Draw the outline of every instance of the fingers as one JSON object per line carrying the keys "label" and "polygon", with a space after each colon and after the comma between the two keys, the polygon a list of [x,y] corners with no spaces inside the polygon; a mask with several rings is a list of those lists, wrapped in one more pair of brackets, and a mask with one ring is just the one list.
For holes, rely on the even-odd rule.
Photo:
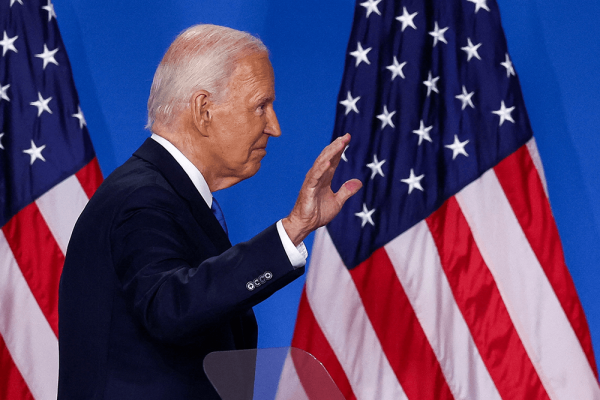
{"label": "fingers", "polygon": [[352,196],[358,192],[362,187],[362,182],[357,179],[351,179],[343,184],[342,186],[335,195],[340,207]]}
{"label": "fingers", "polygon": [[338,150],[333,156],[331,160],[331,164],[334,170],[336,169],[341,159],[342,155],[343,154],[351,139],[350,133],[346,133],[345,135],[335,140],[338,141],[342,144],[340,148],[338,148]]}
{"label": "fingers", "polygon": [[339,137],[330,144],[326,146],[316,160],[311,171],[318,180],[331,168],[331,174],[333,177],[333,173],[337,167],[343,153],[351,138],[348,132],[345,136]]}
{"label": "fingers", "polygon": [[317,161],[324,160],[332,161],[340,158],[346,146],[351,140],[350,134],[347,133],[345,136],[339,137],[327,146],[326,146],[317,159]]}

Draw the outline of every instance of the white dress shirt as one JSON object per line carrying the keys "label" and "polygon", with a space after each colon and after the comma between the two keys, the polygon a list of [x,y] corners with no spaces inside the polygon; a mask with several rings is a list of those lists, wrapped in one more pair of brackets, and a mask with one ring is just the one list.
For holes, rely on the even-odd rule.
{"label": "white dress shirt", "polygon": [[[185,157],[175,146],[166,139],[153,133],[150,137],[160,144],[170,153],[183,169],[189,177],[210,209],[213,201],[213,196],[206,181],[201,173],[190,160]],[[284,228],[281,220],[279,220],[276,225],[278,233],[282,242],[285,251],[293,267],[298,268],[305,265],[308,254],[307,250],[303,242],[295,247]]]}

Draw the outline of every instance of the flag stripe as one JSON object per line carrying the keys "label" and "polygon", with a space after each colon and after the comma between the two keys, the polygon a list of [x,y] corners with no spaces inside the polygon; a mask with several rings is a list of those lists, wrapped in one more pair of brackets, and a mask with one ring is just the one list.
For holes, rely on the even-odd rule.
{"label": "flag stripe", "polygon": [[295,367],[294,361],[290,351],[288,351],[281,374],[275,398],[275,400],[310,400],[305,391],[298,372]]}
{"label": "flag stripe", "polygon": [[384,351],[398,378],[400,383],[409,399],[413,400],[422,399],[453,399],[437,359],[422,329],[385,250],[381,248],[373,253],[370,258],[351,270],[351,273],[363,304]]}
{"label": "flag stripe", "polygon": [[27,400],[33,400],[33,397],[21,375],[13,361],[11,356],[1,335],[0,336],[0,371],[3,371],[0,375],[0,399],[4,399],[8,400],[12,399]]}
{"label": "flag stripe", "polygon": [[564,399],[585,399],[600,398],[600,389],[579,342],[573,331],[559,302],[524,234],[493,170],[489,170],[479,179],[462,190],[456,197],[472,231],[484,260],[494,278],[517,331],[550,397]]}
{"label": "flag stripe", "polygon": [[344,400],[344,397],[339,390],[322,364],[312,355],[303,350],[292,348],[290,352],[296,372],[304,392],[308,398],[313,399],[340,400]]}
{"label": "flag stripe", "polygon": [[345,398],[345,399],[352,400],[356,399],[344,370],[340,364],[326,338],[314,317],[306,296],[306,288],[303,288],[299,306],[299,313],[292,341],[292,347],[305,350],[317,358],[325,367]]}
{"label": "flag stripe", "polygon": [[527,148],[529,152],[530,157],[536,169],[544,191],[544,193],[548,198],[548,193],[547,184],[543,167],[542,161],[536,143],[535,138],[531,138],[527,143]]}
{"label": "flag stripe", "polygon": [[393,265],[397,275],[438,360],[454,397],[458,399],[485,399],[489,400],[501,398],[478,351],[465,321],[456,303],[445,274],[441,266],[434,240],[425,221],[422,221],[386,245],[385,249]]}
{"label": "flag stripe", "polygon": [[502,398],[507,399],[549,399],[519,338],[493,279],[483,260],[471,233],[470,229],[455,199],[451,198],[426,220],[437,247],[442,265],[458,306],[469,327],[475,343]]}
{"label": "flag stripe", "polygon": [[78,217],[83,210],[89,199],[80,182],[74,174],[48,191],[35,202],[41,213],[47,225],[58,245],[63,255],[65,255],[69,239]]}
{"label": "flag stripe", "polygon": [[64,260],[64,256],[54,238],[35,203],[31,203],[14,216],[2,229],[8,244],[33,294],[56,336],[58,336],[58,289],[60,277]]}
{"label": "flag stripe", "polygon": [[0,290],[0,333],[13,360],[30,390],[36,400],[56,399],[57,393],[58,371],[58,344],[56,336],[39,306],[24,277],[3,233],[0,232]]}
{"label": "flag stripe", "polygon": [[584,350],[590,366],[596,376],[598,375],[589,330],[583,309],[578,299],[575,286],[566,266],[557,227],[553,219],[549,204],[541,181],[528,148],[524,147],[520,149],[513,155],[505,159],[494,169],[499,182],[531,247],[537,258]]}
{"label": "flag stripe", "polygon": [[376,399],[407,399],[384,353],[367,316],[353,281],[348,270],[343,263],[326,229],[319,229],[316,234],[311,267],[307,277],[306,290],[307,298],[316,320],[327,338],[351,385],[354,393],[359,400]]}
{"label": "flag stripe", "polygon": [[102,182],[103,178],[99,165],[98,161],[95,156],[90,162],[83,167],[75,174],[79,181],[88,198],[91,198],[93,194]]}

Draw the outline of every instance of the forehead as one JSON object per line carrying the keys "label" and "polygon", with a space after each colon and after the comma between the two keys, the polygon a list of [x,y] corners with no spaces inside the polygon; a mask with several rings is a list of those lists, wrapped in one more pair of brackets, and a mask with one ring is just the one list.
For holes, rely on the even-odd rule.
{"label": "forehead", "polygon": [[247,56],[241,59],[237,62],[236,67],[229,83],[228,88],[232,97],[242,96],[244,97],[253,96],[274,98],[274,73],[270,62],[266,53],[260,53]]}

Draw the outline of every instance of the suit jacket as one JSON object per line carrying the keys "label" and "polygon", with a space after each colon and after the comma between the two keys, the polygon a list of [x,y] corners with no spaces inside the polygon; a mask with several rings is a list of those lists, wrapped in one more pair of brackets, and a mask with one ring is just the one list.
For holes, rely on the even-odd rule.
{"label": "suit jacket", "polygon": [[160,144],[149,138],[129,160],[110,175],[89,202],[76,224],[68,248],[60,283],[59,302],[59,399],[218,399],[203,370],[203,358],[212,351],[255,348],[257,344],[257,327],[252,307],[302,274],[304,269],[292,267],[284,250],[275,226],[271,226],[249,241],[232,247],[227,236],[183,169]]}

